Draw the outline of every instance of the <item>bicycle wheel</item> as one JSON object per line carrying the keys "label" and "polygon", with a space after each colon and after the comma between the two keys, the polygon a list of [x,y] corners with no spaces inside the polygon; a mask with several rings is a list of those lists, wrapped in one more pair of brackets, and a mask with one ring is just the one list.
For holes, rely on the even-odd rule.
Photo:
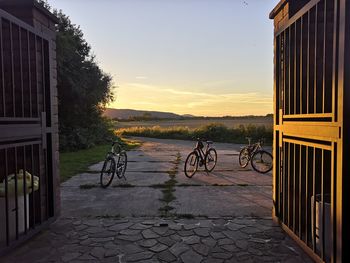
{"label": "bicycle wheel", "polygon": [[199,158],[196,152],[194,151],[188,155],[188,156],[185,162],[185,166],[184,169],[185,175],[189,178],[191,178],[196,172],[198,168],[199,160]]}
{"label": "bicycle wheel", "polygon": [[245,168],[248,164],[250,159],[249,150],[248,151],[247,147],[243,147],[245,148],[242,148],[239,154],[239,163],[242,168]]}
{"label": "bicycle wheel", "polygon": [[206,153],[205,158],[205,168],[207,172],[211,172],[215,167],[217,162],[217,153],[215,149],[214,148],[210,148]]}
{"label": "bicycle wheel", "polygon": [[117,167],[116,171],[117,175],[119,178],[124,177],[127,166],[127,157],[126,152],[121,152],[119,156],[119,161],[118,159]]}
{"label": "bicycle wheel", "polygon": [[105,188],[109,186],[111,183],[114,177],[116,165],[114,158],[112,156],[108,156],[105,160],[101,171],[100,177],[100,181],[101,187]]}
{"label": "bicycle wheel", "polygon": [[254,170],[260,173],[266,173],[272,170],[273,162],[273,158],[271,154],[263,150],[261,150],[254,153],[251,159],[251,164]]}

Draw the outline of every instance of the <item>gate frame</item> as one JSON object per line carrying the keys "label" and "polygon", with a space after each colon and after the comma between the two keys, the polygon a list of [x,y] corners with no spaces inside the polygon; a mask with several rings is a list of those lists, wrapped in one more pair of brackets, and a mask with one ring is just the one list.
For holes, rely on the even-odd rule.
{"label": "gate frame", "polygon": [[[56,220],[60,213],[60,192],[59,188],[60,184],[58,165],[59,160],[58,143],[58,114],[57,91],[56,41],[55,25],[58,23],[58,19],[34,0],[0,0],[0,17],[24,29],[47,42],[47,50],[48,54],[47,65],[47,70],[49,77],[47,80],[48,84],[43,83],[44,89],[49,90],[50,96],[45,99],[50,106],[50,115],[46,116],[48,113],[45,108],[46,115],[39,112],[37,118],[17,118],[13,117],[7,118],[0,117],[0,127],[1,131],[0,138],[0,142],[4,142],[6,147],[16,145],[9,141],[16,139],[17,140],[25,138],[38,139],[42,142],[41,151],[43,151],[45,164],[47,173],[52,175],[51,182],[47,182],[48,191],[52,190],[51,196],[52,200],[48,200],[52,210],[47,210],[48,216],[40,225],[36,225],[34,229],[28,229],[28,232],[17,240],[11,241],[10,245],[0,248],[0,256],[5,254],[32,237],[47,227]],[[34,124],[29,124],[23,132],[24,126],[26,121],[30,121]],[[50,148],[47,148],[47,136],[51,141]],[[46,117],[51,121],[50,128],[46,123]],[[0,20],[0,26],[2,26],[2,20]],[[52,164],[48,165],[48,161]]]}
{"label": "gate frame", "polygon": [[[346,223],[349,219],[342,212],[343,208],[349,208],[350,200],[349,202],[350,180],[349,176],[350,169],[343,160],[350,155],[350,125],[349,121],[350,117],[350,65],[344,61],[350,61],[350,3],[346,0],[334,0],[336,12],[333,37],[332,88],[333,101],[332,102],[332,114],[323,114],[305,115],[294,116],[295,118],[326,117],[332,118],[332,122],[314,122],[299,121],[283,123],[283,107],[278,103],[279,98],[277,78],[279,74],[277,67],[277,57],[278,49],[277,36],[300,18],[304,14],[322,0],[314,0],[304,1],[303,6],[299,6],[296,10],[291,8],[291,4],[295,4],[298,0],[281,0],[270,14],[270,19],[274,19],[274,95],[273,99],[274,107],[274,133],[273,152],[274,156],[273,181],[273,219],[280,224],[283,229],[317,262],[322,262],[322,259],[290,229],[283,223],[276,210],[277,200],[277,193],[279,193],[277,177],[280,175],[281,171],[277,171],[277,167],[280,167],[280,152],[283,134],[293,135],[297,137],[328,141],[331,143],[332,163],[334,166],[331,172],[331,199],[333,202],[331,205],[331,224],[333,228],[330,235],[334,246],[333,252],[331,256],[331,262],[346,262],[349,258],[349,252],[346,251],[345,244],[349,245],[350,239],[348,235],[350,228]],[[335,143],[337,146],[337,153],[334,157],[334,151]],[[288,118],[293,118],[293,116],[285,116]],[[334,116],[336,111],[338,116]]]}

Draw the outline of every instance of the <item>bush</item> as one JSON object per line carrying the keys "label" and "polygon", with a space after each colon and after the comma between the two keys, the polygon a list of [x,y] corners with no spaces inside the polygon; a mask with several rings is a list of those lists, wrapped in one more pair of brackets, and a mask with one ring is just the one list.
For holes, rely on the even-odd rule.
{"label": "bush", "polygon": [[264,137],[266,143],[271,144],[272,142],[272,129],[268,129],[264,126],[247,125],[249,126],[240,125],[238,128],[229,128],[222,124],[213,123],[208,125],[203,126],[196,129],[190,129],[187,127],[180,127],[178,126],[165,128],[160,126],[146,127],[140,127],[124,128],[116,130],[116,134],[122,136],[131,136],[148,137],[164,139],[173,139],[192,140],[196,138],[201,138],[218,142],[237,143],[247,143],[246,137],[251,137],[254,142]]}
{"label": "bush", "polygon": [[113,130],[113,124],[109,119],[100,118],[102,119],[97,119],[95,123],[85,127],[78,126],[76,127],[66,127],[62,125],[60,128],[60,149],[62,152],[78,150],[79,149],[87,149],[95,146],[101,144],[105,144],[107,139],[116,137]]}

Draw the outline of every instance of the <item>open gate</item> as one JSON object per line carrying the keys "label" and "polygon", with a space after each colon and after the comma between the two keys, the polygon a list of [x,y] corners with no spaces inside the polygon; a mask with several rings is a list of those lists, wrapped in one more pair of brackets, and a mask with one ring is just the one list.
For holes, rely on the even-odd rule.
{"label": "open gate", "polygon": [[293,1],[281,1],[269,17],[275,19],[275,46],[274,149],[274,216],[278,219],[282,226],[316,261],[335,262],[341,262],[343,253],[342,248],[343,236],[342,223],[343,217],[342,212],[344,191],[343,178],[343,136],[344,104],[344,61],[345,45],[345,13],[349,6],[345,7],[346,0],[325,0]]}
{"label": "open gate", "polygon": [[55,172],[54,155],[52,109],[52,88],[50,72],[51,66],[51,44],[49,36],[0,9],[0,184],[0,252],[4,251],[34,234],[39,230],[56,215],[55,206],[54,176]]}

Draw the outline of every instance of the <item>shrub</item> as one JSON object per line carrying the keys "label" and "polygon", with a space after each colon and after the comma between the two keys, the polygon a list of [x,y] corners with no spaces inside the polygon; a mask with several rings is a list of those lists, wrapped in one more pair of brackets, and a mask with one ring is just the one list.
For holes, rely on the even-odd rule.
{"label": "shrub", "polygon": [[116,134],[122,136],[131,136],[148,137],[164,139],[174,139],[191,140],[197,138],[201,138],[218,142],[239,143],[247,143],[246,137],[251,137],[254,142],[264,137],[266,143],[272,143],[272,129],[268,129],[264,126],[247,125],[249,126],[240,125],[238,128],[229,128],[222,124],[213,123],[195,129],[191,129],[187,127],[182,127],[178,126],[172,127],[162,127],[158,126],[148,127],[138,127],[124,128],[116,130]]}
{"label": "shrub", "polygon": [[102,119],[97,119],[95,123],[85,127],[78,126],[74,127],[70,126],[60,126],[60,150],[63,152],[68,151],[72,151],[80,149],[87,149],[100,144],[105,144],[107,139],[116,137],[113,130],[113,124],[109,119],[100,118]]}

